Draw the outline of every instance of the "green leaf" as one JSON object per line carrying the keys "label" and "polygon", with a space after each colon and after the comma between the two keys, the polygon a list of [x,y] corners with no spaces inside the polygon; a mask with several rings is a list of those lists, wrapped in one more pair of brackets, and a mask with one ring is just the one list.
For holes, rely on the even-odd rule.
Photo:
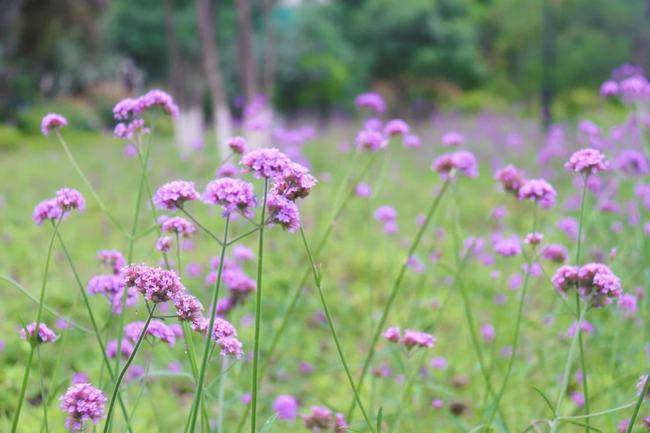
{"label": "green leaf", "polygon": [[276,420],[277,418],[277,413],[275,413],[265,422],[260,431],[260,433],[267,433],[270,431],[271,427]]}

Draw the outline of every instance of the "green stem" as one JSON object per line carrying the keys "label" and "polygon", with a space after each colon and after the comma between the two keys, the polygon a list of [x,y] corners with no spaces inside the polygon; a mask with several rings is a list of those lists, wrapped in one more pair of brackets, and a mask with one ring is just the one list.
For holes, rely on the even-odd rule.
{"label": "green stem", "polygon": [[69,160],[91,193],[100,208],[115,226],[117,229],[126,234],[124,229],[114,216],[110,213],[105,205],[88,179],[72,154],[59,129],[56,129],[55,133],[65,152]]}
{"label": "green stem", "polygon": [[[402,286],[402,282],[408,265],[408,260],[414,253],[419,245],[423,235],[427,228],[441,200],[451,181],[451,176],[445,180],[433,201],[431,206],[422,225],[419,229],[408,251],[407,256],[403,263],[395,281],[390,295],[375,329],[368,352],[363,364],[362,370],[356,385],[357,391],[361,391],[365,377],[369,369],[377,344],[394,301],[399,293]],[[350,422],[356,405],[356,400],[354,400],[348,409],[347,418]]]}
{"label": "green stem", "polygon": [[209,230],[190,214],[188,213],[186,209],[182,208],[179,209],[193,222],[203,231],[207,234],[220,245],[223,246],[223,241],[220,239]]}
{"label": "green stem", "polygon": [[265,179],[264,186],[264,195],[260,220],[260,229],[258,241],[257,285],[256,294],[255,325],[254,350],[253,357],[252,379],[251,422],[251,433],[256,433],[256,428],[258,390],[259,380],[258,376],[259,362],[259,348],[261,328],[261,317],[262,285],[263,256],[264,236],[264,230],[266,206],[268,187],[268,179]]}
{"label": "green stem", "polygon": [[44,305],[45,292],[54,242],[61,219],[60,217],[56,222],[53,222],[53,231],[49,242],[44,269],[39,299],[36,322],[33,336],[29,335],[25,329],[26,337],[31,346],[29,358],[25,368],[19,398],[17,409],[13,420],[11,433],[15,433],[17,428],[19,419],[28,382],[35,345],[39,344],[38,338]]}
{"label": "green stem", "polygon": [[41,403],[43,407],[43,421],[46,433],[49,433],[48,414],[48,399],[47,394],[45,388],[43,367],[42,364],[42,360],[39,346],[36,346],[37,357],[37,361],[39,370],[39,377],[41,392]]}
{"label": "green stem", "polygon": [[[577,329],[579,344],[579,351],[581,370],[582,382],[582,386],[584,394],[584,405],[586,418],[585,421],[585,433],[590,433],[590,429],[589,427],[590,421],[588,416],[590,411],[589,404],[589,397],[587,375],[584,353],[584,347],[581,329],[580,325]],[[586,193],[588,184],[589,175],[585,175],[581,197],[581,201],[579,218],[578,235],[576,253],[576,260],[575,265],[580,267],[581,242],[584,223],[584,213]],[[576,308],[579,315],[580,309],[580,298],[576,289]]]}
{"label": "green stem", "polygon": [[[534,251],[532,251],[528,260],[526,273],[518,306],[513,339],[512,348],[503,382],[499,391],[492,405],[491,405],[487,423],[485,423],[485,431],[489,431],[496,414],[496,410],[505,392],[512,370],[518,347],[523,309],[526,297],[530,276],[532,266],[534,258]],[[532,229],[531,233],[535,233],[537,229],[538,219],[538,207],[535,203]]]}
{"label": "green stem", "polygon": [[206,334],[201,366],[199,370],[198,379],[188,424],[188,432],[194,433],[199,409],[201,406],[201,399],[203,391],[203,385],[205,378],[212,339],[212,333],[217,312],[217,306],[223,268],[225,257],[230,219],[227,215],[224,230],[224,242],[221,243],[221,250],[217,276],[214,286],[211,304],[210,318]]}
{"label": "green stem", "polygon": [[640,410],[640,408],[650,389],[650,371],[648,371],[644,385],[641,390],[641,392],[638,398],[634,409],[633,414],[628,425],[626,433],[632,433],[632,431]]}
{"label": "green stem", "polygon": [[[147,319],[130,355],[118,376],[112,392],[106,418],[103,432],[106,433],[108,432],[111,421],[115,403],[118,394],[119,388],[127,371],[136,355],[145,337],[149,325],[153,317],[157,304],[154,303],[148,315]],[[119,358],[121,352],[117,351],[117,357]]]}
{"label": "green stem", "polygon": [[354,395],[356,403],[358,404],[368,428],[373,433],[374,433],[373,423],[371,422],[363,405],[355,385],[342,349],[340,343],[339,339],[334,326],[333,320],[322,290],[322,277],[317,269],[303,229],[301,227],[300,231],[304,246],[308,256],[311,266],[315,285],[318,291],[319,295],[335,345],[341,362],[346,374],[350,386]]}
{"label": "green stem", "polygon": [[[56,234],[60,245],[68,262],[80,292],[89,317],[94,334],[102,357],[103,365],[107,370],[110,380],[114,381],[114,373],[111,367],[111,363],[107,356],[104,342],[102,339],[101,332],[99,328],[87,295],[85,288],[75,267],[69,252],[60,234],[57,229]],[[118,399],[124,419],[128,421],[128,411],[120,394],[118,392]],[[131,424],[127,422],[127,428],[129,432],[132,432]]]}

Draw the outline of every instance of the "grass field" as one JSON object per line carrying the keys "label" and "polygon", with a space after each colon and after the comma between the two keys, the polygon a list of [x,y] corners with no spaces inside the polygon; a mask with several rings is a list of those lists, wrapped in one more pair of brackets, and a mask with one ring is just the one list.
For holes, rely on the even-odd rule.
{"label": "grass field", "polygon": [[[368,428],[358,408],[348,420],[351,431],[430,432],[478,431],[491,418],[494,399],[507,373],[528,259],[539,264],[531,272],[523,305],[520,336],[509,379],[491,425],[498,432],[550,431],[591,431],[614,432],[621,421],[632,416],[637,400],[636,384],[649,367],[650,305],[647,298],[650,278],[650,237],[644,229],[650,210],[634,192],[636,185],[648,182],[647,174],[630,176],[615,168],[596,175],[602,186],[586,193],[581,241],[582,263],[603,262],[620,278],[624,292],[637,296],[638,310],[633,314],[614,303],[585,313],[591,328],[582,332],[585,371],[588,381],[589,427],[585,427],[584,390],[577,342],[569,364],[567,390],[560,385],[573,339],[566,334],[577,318],[574,294],[561,298],[549,281],[560,265],[541,258],[525,243],[522,254],[504,258],[493,250],[497,235],[525,237],[533,229],[534,203],[516,200],[493,179],[495,170],[511,163],[523,169],[529,178],[545,177],[558,191],[556,206],[538,210],[537,232],[544,234],[542,246],[553,243],[567,247],[569,264],[575,263],[576,239],[557,226],[565,218],[579,219],[581,177],[562,167],[571,153],[585,146],[574,126],[567,126],[558,154],[549,157],[547,141],[530,120],[482,115],[412,125],[422,139],[422,148],[406,149],[397,138],[381,152],[340,152],[341,142],[353,143],[357,128],[347,123],[327,128],[301,147],[319,184],[300,203],[301,221],[312,250],[325,235],[328,239],[316,260],[322,279],[322,288],[352,376],[357,380],[395,283],[427,211],[445,182],[430,166],[435,157],[448,150],[440,146],[440,136],[451,128],[461,131],[479,163],[478,179],[460,176],[449,183],[404,275],[382,331],[390,325],[430,332],[437,340],[434,347],[407,351],[381,337],[359,396],[373,424]],[[52,225],[35,226],[30,216],[35,205],[65,186],[81,190],[88,208],[61,221],[60,232],[83,284],[102,271],[95,254],[101,249],[117,249],[127,254],[129,239],[110,222],[70,163],[54,135],[44,141],[40,138],[0,157],[0,235],[4,243],[0,251],[0,325],[4,347],[0,353],[0,432],[10,432],[30,345],[18,336],[22,324],[35,321],[37,306],[8,277],[38,298]],[[281,394],[296,396],[301,416],[317,404],[347,415],[354,396],[338,355],[310,269],[300,233],[289,233],[276,226],[265,230],[260,365],[269,364],[261,379],[258,400],[258,432],[305,432],[303,421],[274,419],[273,401]],[[55,316],[45,310],[42,320],[60,336],[56,343],[39,345],[40,361],[33,364],[18,432],[44,432],[41,378],[49,401],[47,431],[66,431],[58,400],[76,373],[82,373],[109,397],[112,390],[80,293],[61,245],[55,241],[45,295],[46,306],[83,328],[58,329]],[[182,432],[192,405],[195,380],[185,342],[180,337],[174,346],[146,341],[133,361],[147,373],[122,385],[121,395],[132,414],[132,432]],[[244,357],[239,360],[214,355],[208,364],[204,395],[205,420],[201,417],[197,431],[249,432],[248,421],[241,423],[251,388],[255,295],[228,314],[243,344]],[[123,156],[123,142],[104,134],[80,133],[72,125],[61,130],[78,162],[110,212],[125,229],[130,230],[142,171],[137,159]],[[175,178],[196,181],[199,191],[213,178],[220,159],[211,145],[181,160],[168,135],[152,135],[149,185],[152,191]],[[207,308],[212,288],[204,283],[211,258],[220,255],[220,246],[200,229],[180,252],[182,282]],[[154,217],[171,213],[153,209],[144,191],[132,262],[159,265]],[[116,338],[120,321],[102,296],[91,296],[90,301],[104,338]],[[214,233],[222,234],[225,220],[218,208],[197,202],[187,205],[191,214]],[[373,214],[383,204],[397,209],[397,233],[386,233]],[[135,307],[126,310],[126,321],[145,320],[148,312],[141,298]],[[603,152],[611,162],[630,144],[625,140],[609,143]],[[251,228],[241,217],[231,224],[231,238]],[[352,192],[359,181],[371,185],[372,195],[363,198]],[[238,241],[257,254],[257,233]],[[116,409],[112,431],[125,431],[122,413]],[[257,278],[255,258],[242,265],[248,277]],[[244,178],[254,183],[259,201],[263,182],[245,174]],[[284,322],[285,328],[272,355],[268,351]],[[197,333],[190,352],[204,349]],[[639,420],[650,414],[647,402],[638,413]],[[177,269],[179,256],[171,250],[171,266]],[[342,212],[332,219],[342,201]]]}

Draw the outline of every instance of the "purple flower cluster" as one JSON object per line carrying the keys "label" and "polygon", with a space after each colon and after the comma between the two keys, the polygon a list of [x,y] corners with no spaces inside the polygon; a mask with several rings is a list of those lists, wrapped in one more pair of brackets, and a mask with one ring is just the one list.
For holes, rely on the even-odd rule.
{"label": "purple flower cluster", "polygon": [[521,245],[518,237],[513,236],[506,238],[502,238],[496,239],[493,244],[493,248],[496,253],[504,257],[512,257],[521,254]]}
{"label": "purple flower cluster", "polygon": [[130,265],[122,269],[121,274],[124,286],[128,288],[135,287],[147,300],[157,303],[165,302],[174,298],[185,289],[177,275],[173,270],[167,270],[159,268],[155,268],[142,264]]}
{"label": "purple flower cluster", "polygon": [[75,210],[82,212],[85,208],[85,199],[79,191],[69,188],[64,188],[57,191],[54,198],[48,199],[41,202],[36,206],[33,212],[32,217],[35,223],[40,225],[46,220],[55,222],[66,217],[70,211]]}
{"label": "purple flower cluster", "polygon": [[[122,339],[121,348],[121,355],[123,358],[127,358],[133,353],[134,347],[130,340],[125,338],[126,339]],[[118,340],[110,340],[106,346],[106,354],[108,358],[112,359],[117,356],[118,346]]]}
{"label": "purple flower cluster", "polygon": [[303,416],[303,420],[305,427],[315,433],[323,433],[327,431],[330,431],[334,433],[343,433],[347,431],[348,425],[343,414],[339,413],[334,414],[331,410],[326,407],[318,406],[312,406],[309,413]]}
{"label": "purple flower cluster", "polygon": [[440,174],[445,179],[453,175],[457,172],[471,178],[476,178],[478,175],[478,168],[476,158],[471,152],[465,150],[442,154],[434,160],[432,169]]}
{"label": "purple flower cluster", "polygon": [[[159,320],[152,320],[146,328],[145,337],[148,336],[166,343],[171,347],[175,344],[176,336],[172,328]],[[124,328],[124,335],[126,339],[135,344],[144,330],[145,322],[141,321],[128,323]]]}
{"label": "purple flower cluster", "polygon": [[286,395],[279,395],[274,401],[272,406],[274,411],[277,415],[277,418],[281,420],[285,420],[289,421],[294,420],[297,416],[298,406],[298,402],[294,396],[284,394]]}
{"label": "purple flower cluster", "polygon": [[604,155],[598,150],[590,148],[585,148],[572,154],[569,159],[565,164],[565,168],[571,171],[587,175],[595,174],[601,171],[605,171],[609,168],[609,164],[606,160]]}
{"label": "purple flower cluster", "polygon": [[227,144],[230,149],[236,154],[240,155],[245,153],[248,149],[248,145],[246,141],[243,137],[236,136],[228,139]]}
{"label": "purple flower cluster", "polygon": [[525,178],[523,173],[518,169],[512,165],[507,165],[507,166],[499,170],[495,173],[495,179],[500,181],[505,191],[514,194],[518,198],[521,187],[527,182]]}
{"label": "purple flower cluster", "polygon": [[294,202],[297,198],[303,198],[307,197],[310,191],[317,183],[316,179],[310,174],[308,169],[300,164],[294,162],[290,162],[285,169],[281,177],[277,178],[275,183],[271,189],[271,193],[278,196],[282,196]]}
{"label": "purple flower cluster", "polygon": [[376,220],[384,225],[384,232],[389,233],[395,233],[398,231],[397,220],[397,211],[393,207],[386,205],[382,205],[375,210],[374,217]]}
{"label": "purple flower cluster", "polygon": [[379,150],[388,146],[388,141],[382,132],[377,130],[371,129],[364,129],[359,131],[355,139],[355,143],[360,149],[364,149],[368,150],[372,152]]}
{"label": "purple flower cluster", "polygon": [[289,232],[294,234],[300,227],[300,214],[297,205],[292,201],[282,196],[271,194],[267,199],[267,209],[269,213],[269,222],[279,225]]}
{"label": "purple flower cluster", "polygon": [[552,278],[552,282],[556,290],[562,294],[566,295],[571,288],[575,288],[582,297],[590,300],[591,304],[595,306],[601,306],[609,304],[611,300],[619,298],[623,293],[620,280],[606,265],[599,263],[590,263],[579,267],[566,265],[559,268]]}
{"label": "purple flower cluster", "polygon": [[162,90],[154,89],[135,99],[130,98],[126,98],[118,102],[113,109],[113,114],[116,120],[126,121],[134,117],[140,116],[146,111],[155,107],[159,107],[163,109],[165,113],[173,117],[177,117],[179,113],[179,108],[174,102],[172,96]]}
{"label": "purple flower cluster", "polygon": [[368,92],[358,95],[355,99],[355,105],[360,108],[365,108],[373,111],[381,115],[386,109],[386,105],[383,99],[380,94],[373,92]]}
{"label": "purple flower cluster", "polygon": [[408,124],[402,119],[390,119],[384,127],[384,135],[387,137],[395,136],[397,135],[406,136],[410,132],[410,128]]}
{"label": "purple flower cluster", "polygon": [[185,202],[197,200],[200,196],[195,187],[194,182],[180,180],[176,180],[163,185],[156,192],[153,197],[153,201],[156,207],[160,209],[173,211],[183,207]]}
{"label": "purple flower cluster", "polygon": [[237,333],[235,327],[228,321],[220,317],[216,317],[212,331],[211,338],[221,347],[221,356],[234,356],[240,359],[243,355],[242,344],[237,338]]}
{"label": "purple flower cluster", "polygon": [[463,135],[457,132],[451,131],[444,133],[441,139],[442,145],[446,147],[455,147],[463,145],[465,143],[465,139]]}
{"label": "purple flower cluster", "polygon": [[41,131],[46,137],[52,130],[66,126],[68,122],[66,118],[58,114],[54,113],[47,113],[43,118],[41,122]]}
{"label": "purple flower cluster", "polygon": [[58,338],[54,331],[47,326],[43,323],[39,323],[37,334],[36,331],[36,322],[28,324],[24,327],[26,328],[21,328],[20,333],[23,340],[29,341],[33,344],[50,343],[54,342]]}
{"label": "purple flower cluster", "polygon": [[550,208],[556,203],[557,192],[550,183],[543,179],[532,179],[527,181],[526,181],[519,191],[519,198],[531,200],[537,203],[544,208]]}
{"label": "purple flower cluster", "polygon": [[220,205],[224,210],[224,215],[229,215],[235,212],[240,212],[248,217],[252,217],[252,210],[256,205],[256,200],[252,184],[238,179],[224,177],[212,181],[208,183],[201,199],[207,204]]}
{"label": "purple flower cluster", "polygon": [[169,233],[173,233],[186,238],[191,236],[196,230],[196,228],[193,223],[182,217],[174,216],[176,217],[172,217],[164,218],[161,223],[161,228],[162,232]]}
{"label": "purple flower cluster", "polygon": [[430,348],[434,346],[436,340],[435,337],[430,334],[424,332],[408,329],[404,330],[403,335],[399,327],[394,326],[388,328],[384,333],[384,337],[389,341],[402,344],[408,351],[415,347],[424,348]]}
{"label": "purple flower cluster", "polygon": [[101,250],[97,252],[97,258],[103,266],[107,267],[114,274],[119,274],[121,268],[126,265],[126,261],[122,253],[116,250]]}
{"label": "purple flower cluster", "polygon": [[291,161],[287,156],[276,148],[264,148],[252,150],[241,157],[240,163],[246,172],[251,172],[256,178],[265,178],[275,180],[281,178]]}
{"label": "purple flower cluster", "polygon": [[92,421],[95,425],[104,416],[104,406],[107,400],[102,391],[88,383],[80,383],[71,386],[60,399],[60,408],[68,415],[65,424],[67,429],[73,431],[83,431],[85,421]]}

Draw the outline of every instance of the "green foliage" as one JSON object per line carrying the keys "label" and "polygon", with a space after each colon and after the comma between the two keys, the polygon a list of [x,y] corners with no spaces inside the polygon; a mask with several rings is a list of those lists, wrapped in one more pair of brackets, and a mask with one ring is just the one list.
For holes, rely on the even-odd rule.
{"label": "green foliage", "polygon": [[9,150],[18,147],[18,146],[23,138],[23,134],[14,126],[9,124],[0,124],[0,150]]}
{"label": "green foliage", "polygon": [[76,128],[86,131],[100,129],[102,125],[99,115],[95,112],[94,108],[82,100],[68,99],[56,99],[34,107],[24,109],[19,112],[17,118],[17,126],[23,132],[29,134],[36,134],[40,133],[40,126],[41,120],[45,114],[52,112],[59,113],[68,119],[69,123],[74,124]]}

